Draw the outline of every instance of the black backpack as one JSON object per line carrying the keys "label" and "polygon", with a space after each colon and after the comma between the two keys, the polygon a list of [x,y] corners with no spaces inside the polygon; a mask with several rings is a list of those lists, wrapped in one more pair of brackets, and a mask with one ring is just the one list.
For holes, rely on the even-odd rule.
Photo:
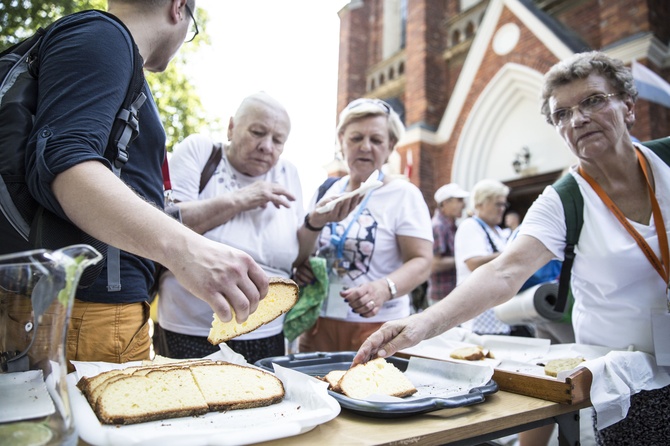
{"label": "black backpack", "polygon": [[319,186],[317,194],[316,202],[319,203],[318,202],[325,194],[330,187],[341,178],[337,177],[327,177],[325,181]]}
{"label": "black backpack", "polygon": [[[37,106],[38,79],[40,59],[40,49],[43,41],[56,26],[61,30],[89,20],[93,11],[82,11],[59,19],[45,29],[40,28],[35,34],[0,53],[0,234],[0,254],[5,254],[41,248],[54,249],[78,243],[87,243],[108,257],[108,287],[111,292],[120,290],[119,251],[97,240],[41,206],[30,194],[26,181],[26,161],[32,154],[27,151],[27,143],[33,127],[33,122]],[[147,98],[142,91],[144,84],[143,62],[137,47],[134,43],[133,75],[124,100],[113,124],[105,154],[117,177],[128,160],[130,145],[139,133],[139,109]],[[82,287],[90,285],[98,277],[104,261],[87,268],[79,282]],[[123,23],[113,15],[102,11],[95,11],[117,22],[131,35]]]}
{"label": "black backpack", "polygon": [[[567,174],[555,182],[552,186],[558,193],[562,202],[567,229],[566,234],[566,246],[564,252],[564,260],[560,273],[558,297],[554,309],[560,313],[564,312],[570,298],[570,284],[571,270],[575,255],[575,247],[578,242],[583,222],[583,198],[576,181],[571,174]],[[650,149],[670,167],[670,136],[659,139],[641,143]]]}

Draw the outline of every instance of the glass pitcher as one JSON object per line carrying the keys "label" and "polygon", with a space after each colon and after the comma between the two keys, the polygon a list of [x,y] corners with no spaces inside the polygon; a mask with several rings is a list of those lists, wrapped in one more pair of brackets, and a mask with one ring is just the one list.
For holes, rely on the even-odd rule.
{"label": "glass pitcher", "polygon": [[66,383],[67,366],[65,358],[66,334],[79,278],[86,267],[97,262],[103,257],[89,245],[74,245],[53,251],[38,250],[0,256],[0,445],[75,445],[77,440]]}

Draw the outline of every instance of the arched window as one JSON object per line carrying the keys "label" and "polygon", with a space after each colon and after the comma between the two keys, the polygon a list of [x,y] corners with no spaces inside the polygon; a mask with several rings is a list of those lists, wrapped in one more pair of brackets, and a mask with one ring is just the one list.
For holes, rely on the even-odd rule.
{"label": "arched window", "polygon": [[457,29],[453,31],[452,35],[452,39],[451,46],[455,46],[459,44],[460,43],[461,35],[460,30]]}
{"label": "arched window", "polygon": [[473,22],[468,22],[468,23],[465,30],[465,35],[466,39],[468,39],[474,35],[474,26]]}
{"label": "arched window", "polygon": [[[378,3],[383,3],[382,22],[383,24],[381,40],[382,59],[386,59],[395,54],[406,46],[407,10],[407,4],[408,0],[383,0]],[[356,3],[363,3],[361,0]]]}

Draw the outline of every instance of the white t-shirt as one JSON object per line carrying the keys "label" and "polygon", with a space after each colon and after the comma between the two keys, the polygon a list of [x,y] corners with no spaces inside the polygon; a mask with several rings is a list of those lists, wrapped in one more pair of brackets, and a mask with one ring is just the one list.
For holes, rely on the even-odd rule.
{"label": "white t-shirt", "polygon": [[[410,182],[396,179],[372,192],[357,220],[351,226],[347,234],[342,255],[357,266],[338,279],[343,286],[352,287],[385,277],[402,266],[403,262],[396,236],[408,236],[433,241],[430,213],[426,203],[418,188]],[[337,319],[355,322],[383,322],[408,316],[410,312],[410,296],[406,294],[386,302],[375,317],[365,318],[348,309],[346,317]],[[332,185],[323,197],[341,194],[349,179],[347,175]],[[320,248],[331,247],[331,226],[327,225],[321,233],[318,242]],[[344,220],[335,224],[337,234],[342,234],[352,221],[357,213],[358,208]],[[329,298],[343,299],[338,295]],[[325,317],[326,313],[322,309],[321,316]]]}
{"label": "white t-shirt", "polygon": [[[465,262],[471,258],[491,255],[496,252],[502,252],[506,246],[507,238],[499,226],[492,228],[485,224],[481,224],[477,217],[464,219],[459,226],[454,239],[454,254],[457,273],[457,286],[464,282],[472,273]],[[508,334],[511,330],[509,325],[505,324],[496,318],[493,308],[485,311],[478,316],[462,324],[463,327],[480,334]],[[495,244],[496,251],[491,247],[491,241]]]}
{"label": "white t-shirt", "polygon": [[[202,193],[198,194],[201,173],[212,151],[213,141],[203,135],[191,135],[177,146],[170,160],[170,172],[175,200],[184,201],[202,200],[234,192],[257,181],[265,181],[282,185],[296,197],[290,208],[282,207],[278,209],[270,203],[264,209],[258,208],[240,213],[227,222],[206,232],[203,236],[241,250],[250,255],[268,275],[289,278],[292,272],[292,264],[298,253],[297,231],[304,218],[302,191],[297,170],[291,163],[280,158],[275,166],[263,176],[249,177],[237,171],[229,164],[224,150],[222,159]],[[182,287],[171,273],[165,273],[161,279],[159,294],[158,315],[159,324],[167,330],[194,336],[208,336],[214,312],[208,304],[192,295]],[[250,333],[236,338],[236,340],[257,339],[272,336],[281,332],[284,317],[282,316]]]}
{"label": "white t-shirt", "polygon": [[[575,300],[572,318],[577,343],[600,345],[616,349],[625,349],[632,345],[635,349],[649,353],[654,353],[651,325],[651,310],[666,308],[665,284],[635,241],[583,178],[572,168],[571,173],[576,179],[584,200],[584,221],[571,274],[571,287]],[[560,197],[552,187],[547,187],[529,210],[520,229],[520,235],[531,235],[541,242],[561,261],[564,257],[566,226]],[[645,147],[640,146],[651,166],[655,183],[655,195],[661,208],[666,229],[670,237],[670,168],[652,152]],[[645,239],[656,255],[660,257],[660,249],[653,216],[647,225],[627,220]]]}

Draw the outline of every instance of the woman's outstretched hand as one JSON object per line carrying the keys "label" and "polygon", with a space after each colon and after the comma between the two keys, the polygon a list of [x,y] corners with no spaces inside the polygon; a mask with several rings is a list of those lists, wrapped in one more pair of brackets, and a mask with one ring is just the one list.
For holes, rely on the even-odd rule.
{"label": "woman's outstretched hand", "polygon": [[387,322],[378,330],[368,337],[359,349],[354,358],[352,366],[363,363],[378,357],[388,357],[403,349],[416,345],[427,337],[431,325],[421,317],[422,313],[418,313],[409,317],[397,320]]}

